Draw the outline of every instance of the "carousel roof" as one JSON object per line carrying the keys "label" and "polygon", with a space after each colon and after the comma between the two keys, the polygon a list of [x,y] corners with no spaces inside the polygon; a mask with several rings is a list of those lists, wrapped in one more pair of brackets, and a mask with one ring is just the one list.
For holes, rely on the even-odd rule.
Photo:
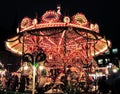
{"label": "carousel roof", "polygon": [[[39,21],[38,18],[32,19],[28,17],[24,17],[21,22],[20,26],[19,26],[17,31],[17,35],[11,38],[10,38],[5,42],[6,46],[7,49],[17,54],[18,54],[22,55],[23,51],[25,53],[32,53],[40,48],[42,48],[47,55],[47,60],[50,61],[54,59],[54,61],[58,62],[62,61],[60,60],[65,57],[71,60],[68,62],[72,62],[73,59],[77,57],[77,58],[81,58],[81,60],[85,62],[85,59],[89,58],[89,60],[92,60],[92,56],[93,57],[102,53],[103,53],[109,49],[107,48],[111,46],[111,42],[100,35],[99,31],[99,27],[97,23],[94,24],[89,22],[83,13],[78,13],[72,16],[73,17],[68,16],[64,16],[60,14],[59,9],[57,12],[53,10],[48,10],[50,11],[46,11],[41,17]],[[72,59],[69,58],[72,57]],[[84,60],[82,59],[85,58]]]}

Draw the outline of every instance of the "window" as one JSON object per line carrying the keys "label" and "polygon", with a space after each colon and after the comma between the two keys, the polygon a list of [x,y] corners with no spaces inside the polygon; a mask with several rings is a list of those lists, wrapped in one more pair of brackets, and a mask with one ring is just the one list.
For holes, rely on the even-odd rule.
{"label": "window", "polygon": [[119,49],[116,48],[112,49],[112,54],[118,54],[118,50]]}
{"label": "window", "polygon": [[110,62],[110,58],[105,58],[105,63],[109,63]]}
{"label": "window", "polygon": [[101,64],[99,65],[103,64],[103,59],[98,59],[98,64]]}

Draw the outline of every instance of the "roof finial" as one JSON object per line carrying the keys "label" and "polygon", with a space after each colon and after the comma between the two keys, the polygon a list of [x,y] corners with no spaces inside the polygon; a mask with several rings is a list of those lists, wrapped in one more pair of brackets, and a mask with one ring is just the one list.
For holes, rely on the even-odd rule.
{"label": "roof finial", "polygon": [[57,6],[57,13],[61,15],[61,7],[59,3]]}

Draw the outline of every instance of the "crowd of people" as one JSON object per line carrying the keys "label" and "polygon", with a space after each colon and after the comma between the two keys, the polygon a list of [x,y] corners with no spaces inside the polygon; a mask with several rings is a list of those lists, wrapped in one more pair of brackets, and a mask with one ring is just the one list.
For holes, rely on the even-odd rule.
{"label": "crowd of people", "polygon": [[[15,72],[11,73],[5,73],[4,75],[0,75],[0,82],[1,86],[0,89],[4,91],[8,91],[19,92],[17,91],[21,92],[24,92],[25,90],[25,86],[28,85],[29,85],[29,78],[28,77],[24,75],[20,75],[19,73]],[[27,85],[26,83],[27,81]]]}
{"label": "crowd of people", "polygon": [[[95,71],[82,68],[78,68],[74,66],[68,65],[70,66],[66,66],[66,68],[59,68],[54,65],[55,66],[49,67],[45,67],[44,65],[44,68],[40,70],[38,69],[36,69],[35,89],[36,89],[37,94],[47,94],[51,92],[56,92],[64,94],[66,91],[67,93],[68,94],[81,94],[85,92],[87,94],[89,94],[89,92],[94,92],[94,94],[118,94],[120,93],[119,90],[120,89],[118,84],[120,83],[120,78],[119,76],[120,72],[113,73],[106,76],[107,75],[101,76],[96,78],[88,75],[90,73],[96,72]],[[11,72],[11,73],[5,69],[0,70],[0,90],[6,91],[21,92],[25,92],[27,87],[29,90],[30,88],[30,82],[32,82],[32,70],[31,72],[27,69],[33,70],[31,68],[25,69],[25,65],[22,69],[21,67],[21,72],[17,71],[18,72]],[[27,72],[29,71],[30,73]]]}

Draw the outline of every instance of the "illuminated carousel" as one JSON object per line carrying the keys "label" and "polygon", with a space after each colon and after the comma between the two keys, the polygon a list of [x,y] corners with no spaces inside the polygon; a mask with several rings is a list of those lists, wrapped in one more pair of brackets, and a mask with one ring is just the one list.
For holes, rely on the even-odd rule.
{"label": "illuminated carousel", "polygon": [[19,27],[17,29],[17,35],[9,39],[5,42],[6,44],[6,48],[14,53],[18,54],[22,56],[29,53],[29,54],[33,54],[35,52],[39,52],[43,51],[46,56],[46,58],[42,61],[46,62],[44,64],[47,68],[64,69],[63,72],[66,76],[69,66],[71,66],[71,71],[77,71],[78,74],[79,72],[79,77],[81,72],[85,72],[86,68],[88,73],[89,69],[93,67],[91,66],[97,67],[97,63],[93,58],[107,51],[110,46],[111,46],[111,42],[100,35],[99,31],[99,27],[96,23],[94,24],[89,22],[83,13],[78,13],[72,16],[73,17],[61,15],[60,11],[60,7],[59,6],[57,12],[53,10],[46,11],[38,20],[38,18],[32,19],[28,17],[24,17],[21,22]]}

